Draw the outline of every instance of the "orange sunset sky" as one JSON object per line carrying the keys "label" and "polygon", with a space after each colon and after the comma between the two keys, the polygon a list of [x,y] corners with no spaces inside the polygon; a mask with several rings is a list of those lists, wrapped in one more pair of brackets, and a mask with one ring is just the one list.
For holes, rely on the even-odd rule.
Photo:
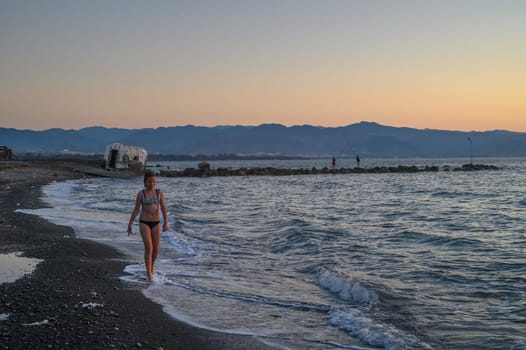
{"label": "orange sunset sky", "polygon": [[0,127],[40,130],[54,127],[72,129],[98,125],[131,129],[193,124],[204,126],[279,123],[286,125],[344,126],[365,120],[393,126],[471,131],[501,129],[526,132],[526,1],[520,0],[230,0],[149,1],[127,0],[33,0],[0,0]]}

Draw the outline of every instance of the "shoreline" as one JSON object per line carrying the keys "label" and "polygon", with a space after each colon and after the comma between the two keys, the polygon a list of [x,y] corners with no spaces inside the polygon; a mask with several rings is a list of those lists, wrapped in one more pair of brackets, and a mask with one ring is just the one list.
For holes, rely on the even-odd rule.
{"label": "shoreline", "polygon": [[6,314],[6,319],[0,319],[0,349],[106,349],[110,348],[121,349],[241,349],[268,350],[274,349],[252,336],[216,332],[195,327],[173,318],[163,311],[162,307],[144,296],[139,286],[130,285],[120,280],[119,276],[125,275],[126,257],[116,249],[93,241],[76,238],[72,228],[53,224],[37,216],[14,212],[18,208],[31,209],[46,207],[41,200],[42,186],[55,181],[64,181],[89,176],[90,165],[83,162],[0,162],[0,253],[23,252],[22,256],[43,259],[33,272],[11,283],[0,284],[0,314]]}

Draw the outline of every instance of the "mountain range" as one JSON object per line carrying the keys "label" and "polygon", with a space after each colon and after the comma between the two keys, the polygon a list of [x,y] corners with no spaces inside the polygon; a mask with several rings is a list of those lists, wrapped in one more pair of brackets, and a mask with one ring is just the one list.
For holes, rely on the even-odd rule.
{"label": "mountain range", "polygon": [[257,126],[226,126],[206,127],[189,125],[185,126],[133,129],[109,128],[99,126],[89,127],[77,130],[68,130],[55,128],[41,131],[0,128],[0,145],[10,147],[15,154],[31,152],[42,153],[59,153],[68,152],[103,154],[107,144],[116,142],[143,147],[151,154],[174,155],[213,155],[224,154],[249,155],[275,155],[312,157],[337,156],[342,157],[359,155],[365,157],[433,158],[444,157],[526,157],[526,133],[498,130],[478,132],[470,132],[385,126],[374,122],[361,122],[341,127],[323,127],[307,125],[286,127],[280,124],[264,124]]}

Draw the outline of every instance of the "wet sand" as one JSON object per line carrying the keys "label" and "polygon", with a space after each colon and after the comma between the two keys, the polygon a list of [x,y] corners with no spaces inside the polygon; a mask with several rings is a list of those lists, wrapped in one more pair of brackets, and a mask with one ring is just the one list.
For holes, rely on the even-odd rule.
{"label": "wet sand", "polygon": [[262,350],[273,349],[250,336],[226,334],[197,328],[175,320],[162,311],[162,307],[143,297],[141,287],[128,284],[119,279],[126,264],[124,255],[112,248],[95,242],[76,238],[71,227],[58,226],[36,216],[15,212],[17,208],[34,209],[46,206],[40,199],[42,185],[52,182],[91,176],[99,171],[93,163],[81,161],[34,161],[30,162],[0,162],[0,254],[22,252],[24,256],[43,260],[32,273],[13,282],[0,284],[0,349],[222,349],[247,349]]}

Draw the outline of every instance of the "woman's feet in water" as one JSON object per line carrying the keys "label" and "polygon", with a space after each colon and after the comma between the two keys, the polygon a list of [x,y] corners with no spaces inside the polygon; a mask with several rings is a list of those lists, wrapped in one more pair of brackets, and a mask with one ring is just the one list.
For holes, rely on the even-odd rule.
{"label": "woman's feet in water", "polygon": [[150,282],[148,283],[153,282],[153,278],[155,274],[155,269],[156,268],[152,267],[152,270],[149,274],[147,271],[147,281]]}

